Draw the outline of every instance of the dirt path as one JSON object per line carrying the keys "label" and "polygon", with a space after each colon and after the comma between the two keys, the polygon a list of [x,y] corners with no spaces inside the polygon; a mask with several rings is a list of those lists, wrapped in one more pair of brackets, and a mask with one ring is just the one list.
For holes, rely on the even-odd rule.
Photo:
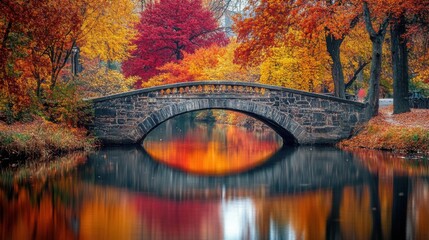
{"label": "dirt path", "polygon": [[393,106],[388,106],[386,107],[381,107],[380,110],[380,114],[384,121],[391,125],[402,126],[422,127],[429,130],[429,109],[412,109],[411,112],[392,115],[393,110]]}

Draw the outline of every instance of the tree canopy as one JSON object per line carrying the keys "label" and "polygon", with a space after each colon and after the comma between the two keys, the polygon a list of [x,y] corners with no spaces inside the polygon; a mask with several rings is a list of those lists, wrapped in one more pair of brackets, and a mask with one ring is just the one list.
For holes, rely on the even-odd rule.
{"label": "tree canopy", "polygon": [[137,48],[131,52],[131,57],[123,63],[123,70],[126,76],[138,76],[141,80],[145,81],[158,73],[157,67],[171,61],[177,61],[183,59],[185,52],[192,53],[197,49],[203,47],[207,47],[214,43],[221,45],[225,45],[228,41],[224,32],[219,29],[218,25],[211,12],[202,6],[201,0],[160,0],[159,2],[147,5],[145,10],[141,14],[141,20],[137,26],[138,36],[133,42]]}
{"label": "tree canopy", "polygon": [[0,105],[5,106],[10,110],[15,111],[28,106],[34,100],[33,95],[39,101],[50,96],[42,96],[44,91],[47,95],[57,86],[59,81],[65,77],[64,68],[70,64],[69,60],[79,46],[85,58],[97,58],[101,60],[120,60],[126,57],[128,49],[132,47],[130,40],[133,36],[134,31],[131,27],[137,19],[134,9],[134,2],[130,0],[121,0],[119,5],[117,1],[103,0],[66,0],[62,1],[50,0],[35,0],[17,1],[5,0],[0,2]]}

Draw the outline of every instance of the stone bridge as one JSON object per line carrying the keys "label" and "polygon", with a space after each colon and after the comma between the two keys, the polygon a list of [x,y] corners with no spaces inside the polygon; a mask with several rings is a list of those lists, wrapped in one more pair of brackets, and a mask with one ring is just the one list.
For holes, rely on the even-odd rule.
{"label": "stone bridge", "polygon": [[139,142],[153,129],[168,119],[187,112],[209,109],[223,109],[241,112],[260,120],[272,128],[283,137],[285,143],[306,144],[314,144],[333,143],[350,136],[354,127],[358,124],[366,121],[364,108],[365,104],[329,96],[262,84],[243,82],[215,81],[204,81],[173,84],[148,88],[97,98],[91,99],[94,110],[94,116],[93,129],[97,137],[105,143],[116,144],[127,144]]}

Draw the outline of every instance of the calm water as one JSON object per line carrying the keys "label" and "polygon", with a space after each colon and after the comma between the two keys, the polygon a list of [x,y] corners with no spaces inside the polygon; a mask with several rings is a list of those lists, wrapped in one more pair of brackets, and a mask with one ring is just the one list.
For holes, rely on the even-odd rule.
{"label": "calm water", "polygon": [[89,156],[78,154],[67,156],[54,162],[31,164],[2,170],[0,178],[0,239],[215,239],[429,239],[429,167],[426,159],[409,159],[377,151],[363,151],[347,152],[329,147],[281,147],[282,143],[273,131],[251,131],[243,128],[224,125],[195,123],[183,120],[169,121],[151,133],[143,143],[144,148],[139,146],[103,148]]}

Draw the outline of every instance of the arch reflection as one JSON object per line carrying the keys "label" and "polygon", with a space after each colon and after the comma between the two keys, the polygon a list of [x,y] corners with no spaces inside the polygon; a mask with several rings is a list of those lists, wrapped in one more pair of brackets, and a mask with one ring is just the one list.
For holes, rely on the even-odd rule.
{"label": "arch reflection", "polygon": [[[281,148],[283,142],[280,136],[273,130],[259,121],[240,113],[228,111],[214,111],[210,110],[184,114],[178,117],[168,120],[149,133],[143,142],[143,145],[147,153],[154,159],[169,166],[182,170],[186,172],[204,175],[222,175],[233,174],[243,172],[255,167],[263,163],[277,151]],[[215,122],[217,117],[222,120],[233,119],[234,123],[240,123],[240,118],[248,124],[247,128],[228,124],[220,124]]]}

